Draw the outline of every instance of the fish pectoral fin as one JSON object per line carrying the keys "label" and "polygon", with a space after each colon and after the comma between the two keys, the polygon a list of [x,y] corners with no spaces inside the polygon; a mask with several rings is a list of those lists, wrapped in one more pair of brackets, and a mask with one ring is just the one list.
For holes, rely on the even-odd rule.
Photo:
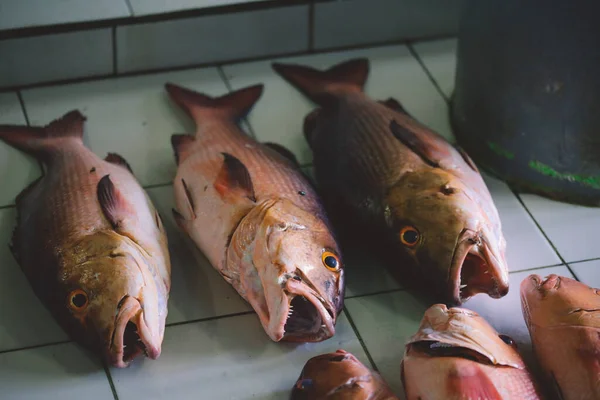
{"label": "fish pectoral fin", "polygon": [[110,175],[105,175],[99,182],[97,188],[97,196],[99,203],[104,215],[115,230],[119,230],[122,226],[127,216],[132,214],[130,207],[120,192],[114,185],[110,178]]}
{"label": "fish pectoral fin", "polygon": [[181,181],[187,201],[188,210],[188,214],[192,216],[192,220],[196,219],[195,206],[193,199],[193,197],[185,180],[181,178]]}
{"label": "fish pectoral fin", "polygon": [[475,163],[462,147],[455,145],[455,148],[461,156],[465,162],[471,169],[477,173],[480,173]]}
{"label": "fish pectoral fin", "polygon": [[489,377],[478,367],[474,366],[469,368],[459,368],[455,370],[448,375],[447,382],[448,398],[457,398],[472,399],[502,400],[502,397]]}
{"label": "fish pectoral fin", "polygon": [[295,166],[299,168],[301,166],[300,165],[295,155],[289,150],[285,147],[281,145],[276,143],[266,142],[267,143],[262,143],[266,146],[280,154],[282,156],[291,161]]}
{"label": "fish pectoral fin", "polygon": [[117,165],[123,166],[133,174],[132,168],[129,164],[123,157],[116,153],[108,153],[104,160],[107,162]]}
{"label": "fish pectoral fin", "polygon": [[196,140],[193,136],[186,134],[173,134],[171,137],[171,142],[175,157],[177,166],[181,162],[184,157],[182,157],[182,153]]}
{"label": "fish pectoral fin", "polygon": [[256,199],[252,180],[249,172],[245,165],[237,158],[227,153],[222,153],[224,157],[223,164],[214,183],[214,187],[219,194],[224,199],[233,196],[237,196],[246,197],[256,203]]}
{"label": "fish pectoral fin", "polygon": [[379,101],[380,104],[384,105],[390,109],[404,114],[409,116],[409,114],[406,110],[401,104],[400,102],[395,99],[390,97],[386,100]]}
{"label": "fish pectoral fin", "polygon": [[186,232],[187,231],[185,225],[187,221],[180,212],[173,208],[172,211],[173,216],[175,221],[180,229],[184,232]]}
{"label": "fish pectoral fin", "polygon": [[403,144],[416,154],[427,164],[435,168],[440,168],[442,160],[451,156],[451,155],[447,149],[443,149],[437,142],[438,141],[430,140],[426,141],[419,137],[413,129],[414,127],[407,126],[399,124],[394,118],[390,123],[390,129],[393,135]]}

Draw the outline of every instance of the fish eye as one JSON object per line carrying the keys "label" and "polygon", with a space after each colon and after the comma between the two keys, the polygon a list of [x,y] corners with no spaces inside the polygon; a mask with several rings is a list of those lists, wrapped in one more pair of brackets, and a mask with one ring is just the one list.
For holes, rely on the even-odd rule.
{"label": "fish eye", "polygon": [[340,267],[340,261],[338,257],[333,253],[327,251],[323,253],[322,257],[322,261],[325,267],[332,271],[338,271]]}
{"label": "fish eye", "polygon": [[69,307],[75,311],[79,311],[83,310],[87,307],[88,303],[88,296],[84,291],[80,289],[76,289],[70,293],[69,298]]}
{"label": "fish eye", "polygon": [[509,336],[508,335],[500,334],[499,337],[502,341],[508,345],[513,346],[517,345],[516,344],[514,340]]}
{"label": "fish eye", "polygon": [[296,389],[301,390],[307,390],[311,389],[314,385],[314,383],[312,379],[308,378],[306,378],[299,380],[296,384]]}
{"label": "fish eye", "polygon": [[420,238],[420,234],[416,228],[412,226],[406,226],[401,229],[400,234],[400,239],[402,243],[406,246],[410,247],[414,247],[418,242]]}

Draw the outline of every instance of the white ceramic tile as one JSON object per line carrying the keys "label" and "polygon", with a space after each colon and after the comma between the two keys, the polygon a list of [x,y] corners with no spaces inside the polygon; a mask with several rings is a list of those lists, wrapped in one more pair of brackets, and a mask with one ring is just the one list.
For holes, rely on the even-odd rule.
{"label": "white ceramic tile", "polygon": [[500,216],[504,236],[507,242],[507,248],[506,255],[509,271],[516,271],[560,264],[561,262],[558,256],[514,194],[504,182],[487,175],[483,174]]}
{"label": "white ceramic tile", "polygon": [[[9,350],[26,347],[68,340],[67,336],[54,320],[49,312],[33,292],[25,276],[13,257],[8,247],[16,220],[16,212],[14,208],[0,210],[0,277],[0,343],[0,351]],[[2,387],[2,374],[0,370],[0,387]]]}
{"label": "white ceramic tile", "polygon": [[448,98],[450,98],[454,88],[455,82],[456,60],[456,52],[458,43],[457,39],[441,40],[422,42],[413,44],[414,49],[430,72],[444,94]]}
{"label": "white ceramic tile", "polygon": [[340,316],[335,337],[323,342],[306,344],[274,343],[266,336],[255,314],[169,327],[166,331],[162,354],[158,360],[137,360],[128,369],[110,370],[120,400],[173,398],[180,400],[204,398],[209,399],[287,399],[306,361],[316,355],[337,350],[341,348],[353,353],[365,364],[369,365],[361,346],[345,316]]}
{"label": "white ceramic tile", "polygon": [[106,400],[114,398],[105,372],[101,364],[89,354],[72,343],[58,345],[0,354],[0,386],[2,390],[1,399],[6,400],[44,400],[48,399],[75,400],[85,399],[94,400]]}
{"label": "white ceramic tile", "polygon": [[302,51],[308,49],[308,6],[303,5],[208,16],[143,24],[129,25],[117,28],[118,72],[155,69],[253,57]]}
{"label": "white ceramic tile", "polygon": [[95,153],[102,157],[106,156],[107,152],[118,152],[129,162],[136,176],[143,185],[170,183],[175,175],[176,167],[169,137],[174,133],[194,132],[194,122],[169,100],[163,85],[169,81],[215,96],[227,93],[227,89],[215,68],[208,68],[134,77],[104,80],[86,83],[27,90],[23,92],[24,102],[32,125],[45,124],[71,110],[77,108],[87,117],[85,128],[84,141]]}
{"label": "white ceramic tile", "polygon": [[111,32],[110,28],[99,29],[55,34],[40,36],[0,40],[0,57],[3,61],[0,65],[0,87],[10,87],[35,83],[109,74],[113,73],[113,58]]}
{"label": "white ceramic tile", "polygon": [[455,34],[458,28],[460,0],[432,0],[428,1],[414,0],[354,0],[350,1],[332,1],[315,4],[314,31],[314,44],[316,49],[357,45],[387,41]]}
{"label": "white ceramic tile", "polygon": [[569,264],[571,268],[579,280],[587,285],[596,288],[600,288],[600,260],[594,260],[590,261]]}
{"label": "white ceramic tile", "polygon": [[77,0],[68,0],[52,1],[51,5],[48,0],[3,0],[0,4],[0,30],[79,22],[125,17],[130,16],[125,0],[105,0],[101,1]]}
{"label": "white ceramic tile", "polygon": [[[429,305],[415,298],[411,293],[404,291],[350,299],[346,300],[346,307],[375,364],[383,376],[397,394],[403,393],[400,377],[400,365],[404,350],[404,344],[408,338],[416,332],[425,311]],[[509,294],[503,298],[498,300],[482,295],[476,296],[464,305],[465,308],[473,309],[484,317],[501,333],[507,334],[512,337],[523,351],[528,361],[532,361],[529,335],[522,316],[520,303],[519,286],[522,280],[532,272],[523,271],[509,275],[511,287]],[[545,276],[554,273],[572,277],[565,266],[541,269],[534,272]]]}
{"label": "white ceramic tile", "polygon": [[258,2],[266,0],[129,0],[135,16],[149,15],[187,10],[193,10],[205,8],[219,7],[229,5]]}
{"label": "white ceramic tile", "polygon": [[175,323],[248,311],[253,310],[222,277],[195,246],[178,228],[172,216],[172,210],[175,206],[172,185],[149,189],[148,193],[161,215],[167,232],[172,266],[172,284],[169,302],[167,323]]}
{"label": "white ceramic tile", "polygon": [[[0,192],[0,207],[12,204],[14,204],[16,196],[31,182],[40,176],[41,171],[39,165],[32,157],[28,156],[23,153],[0,141],[0,181],[2,185],[2,189]],[[13,93],[0,94],[0,125],[4,124],[11,125],[25,125],[26,123],[17,95]]]}
{"label": "white ceramic tile", "polygon": [[[446,104],[416,60],[405,46],[385,46],[373,48],[278,59],[275,61],[287,63],[297,63],[323,69],[329,68],[335,64],[356,57],[367,57],[370,61],[370,74],[365,89],[367,94],[378,100],[384,100],[392,96],[400,101],[411,114],[447,138],[453,138],[449,125]],[[258,83],[265,83],[265,92],[248,117],[252,129],[260,141],[272,141],[280,143],[295,153],[300,163],[307,164],[313,159],[302,132],[303,119],[314,107],[308,99],[277,75],[271,68],[272,60],[231,65],[222,67],[231,86],[235,89]]]}
{"label": "white ceramic tile", "polygon": [[600,258],[600,237],[599,233],[600,208],[587,207],[558,202],[540,196],[528,194],[521,194],[520,196],[528,209],[565,261],[569,262]]}

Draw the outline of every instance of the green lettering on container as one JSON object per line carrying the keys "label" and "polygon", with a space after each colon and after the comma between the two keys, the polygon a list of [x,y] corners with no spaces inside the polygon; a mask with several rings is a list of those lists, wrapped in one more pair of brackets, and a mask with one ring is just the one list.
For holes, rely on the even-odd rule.
{"label": "green lettering on container", "polygon": [[515,155],[515,154],[503,148],[497,144],[492,142],[487,142],[489,148],[498,155],[504,157],[508,159],[514,159]]}
{"label": "green lettering on container", "polygon": [[562,180],[568,180],[566,181],[576,182],[595,189],[600,189],[600,176],[587,176],[564,173],[559,172],[547,165],[538,161],[529,161],[529,167],[544,175]]}

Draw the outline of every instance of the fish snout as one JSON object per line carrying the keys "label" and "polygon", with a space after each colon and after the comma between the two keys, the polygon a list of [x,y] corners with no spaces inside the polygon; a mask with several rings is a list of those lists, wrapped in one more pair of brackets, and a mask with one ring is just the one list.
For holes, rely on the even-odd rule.
{"label": "fish snout", "polygon": [[127,295],[119,302],[115,321],[115,325],[109,350],[109,360],[112,365],[119,368],[127,367],[136,357],[142,354],[151,359],[157,359],[161,353],[161,339],[158,334],[158,329],[154,330],[146,323],[143,305],[137,298]]}
{"label": "fish snout", "polygon": [[559,288],[561,280],[559,276],[555,274],[550,274],[552,275],[547,276],[545,280],[541,283],[539,288],[545,291],[550,291]]}

